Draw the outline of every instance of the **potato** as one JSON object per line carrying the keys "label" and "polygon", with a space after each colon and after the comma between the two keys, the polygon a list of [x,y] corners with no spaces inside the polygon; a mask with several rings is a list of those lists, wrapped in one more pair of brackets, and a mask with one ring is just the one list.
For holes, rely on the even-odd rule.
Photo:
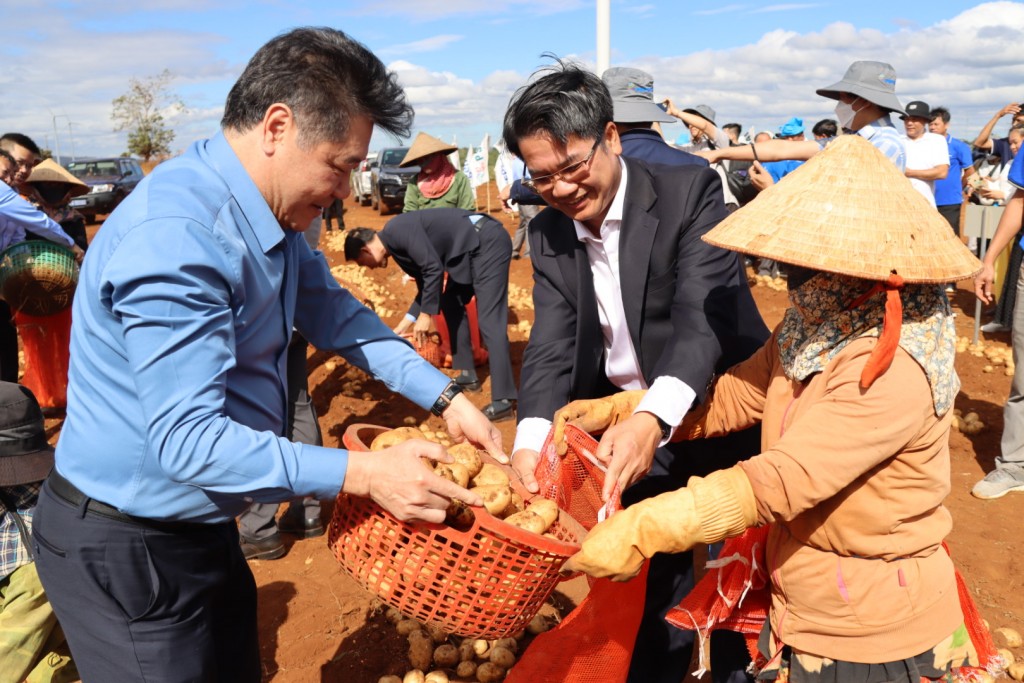
{"label": "potato", "polygon": [[504,521],[512,525],[537,534],[541,534],[546,530],[546,526],[543,519],[531,511],[527,510],[507,517]]}
{"label": "potato", "polygon": [[1010,678],[1017,681],[1024,681],[1024,662],[1012,663],[1008,668],[1007,672]]}
{"label": "potato", "polygon": [[493,647],[504,647],[514,654],[517,653],[518,647],[518,643],[514,637],[507,637],[495,640],[492,644]]}
{"label": "potato", "polygon": [[395,675],[387,675],[379,678],[377,683],[403,683],[402,679]]}
{"label": "potato", "polygon": [[411,634],[412,632],[421,630],[422,628],[421,624],[415,620],[404,618],[396,624],[396,630],[400,635],[407,636]]}
{"label": "potato", "polygon": [[510,480],[507,474],[500,468],[496,465],[489,463],[484,463],[478,473],[472,479],[473,486],[485,486],[492,485],[509,487]]}
{"label": "potato", "polygon": [[475,518],[471,509],[463,502],[456,499],[452,499],[446,511],[445,523],[454,528],[464,531],[468,530],[472,525]]}
{"label": "potato", "polygon": [[445,671],[435,670],[426,674],[424,681],[427,683],[449,683],[449,679]]}
{"label": "potato", "polygon": [[483,462],[475,446],[469,443],[464,442],[453,446],[447,449],[449,454],[454,458],[456,463],[463,465],[467,470],[471,479],[477,476],[483,466]]}
{"label": "potato", "polygon": [[494,645],[491,650],[489,657],[489,661],[507,670],[509,668],[515,663],[515,654],[506,647]]}
{"label": "potato", "polygon": [[1018,632],[1011,628],[1006,627],[996,628],[993,634],[996,645],[1008,648],[1013,648],[1020,647],[1024,642]]}
{"label": "potato", "polygon": [[389,622],[396,625],[405,619],[403,615],[396,608],[392,607],[388,607],[385,613],[385,617],[387,620]]}
{"label": "potato", "polygon": [[541,614],[536,614],[526,627],[528,632],[533,635],[538,635],[551,629],[553,625],[550,619],[546,616]]}
{"label": "potato", "polygon": [[410,427],[401,427],[381,433],[370,443],[370,451],[379,451],[385,449],[412,439],[424,438],[424,434],[417,429]]}
{"label": "potato", "polygon": [[471,660],[465,660],[460,662],[456,669],[456,675],[460,678],[470,678],[475,676],[477,668],[477,664]]}
{"label": "potato", "polygon": [[474,641],[475,640],[468,638],[462,640],[458,647],[460,662],[470,661],[474,658],[475,654],[473,649]]}
{"label": "potato", "polygon": [[509,504],[498,516],[502,519],[504,519],[525,509],[525,503],[521,495],[517,493],[513,490],[511,500]]}
{"label": "potato", "polygon": [[532,512],[541,518],[545,524],[545,532],[558,519],[559,511],[557,505],[554,501],[543,498],[539,498],[528,505],[526,510]]}
{"label": "potato", "polygon": [[1007,667],[1015,662],[1015,656],[1010,650],[1003,648],[997,650],[997,654],[1005,659],[1005,666]]}
{"label": "potato", "polygon": [[463,488],[467,488],[470,478],[467,469],[462,465],[458,463],[437,463],[434,468],[435,473],[444,478],[455,483]]}
{"label": "potato", "polygon": [[476,673],[477,680],[481,683],[496,683],[503,680],[506,672],[502,667],[492,662],[484,662],[477,668]]}
{"label": "potato", "polygon": [[445,643],[437,647],[434,651],[433,656],[433,660],[436,665],[441,668],[453,668],[460,661],[458,649],[453,645]]}
{"label": "potato", "polygon": [[469,490],[479,495],[482,499],[486,510],[493,515],[497,515],[506,508],[511,500],[511,492],[507,483],[504,485],[491,485],[477,486]]}
{"label": "potato", "polygon": [[487,640],[481,639],[473,640],[473,649],[475,654],[479,657],[484,658],[488,655],[491,645]]}
{"label": "potato", "polygon": [[429,670],[433,661],[433,643],[430,638],[423,631],[416,631],[408,635],[409,649],[409,661],[412,666],[420,671]]}
{"label": "potato", "polygon": [[402,680],[402,683],[425,683],[425,677],[422,671],[417,669],[415,669],[406,673],[406,674]]}
{"label": "potato", "polygon": [[434,643],[440,644],[446,642],[448,635],[443,628],[435,624],[427,624],[425,628],[426,633],[428,634]]}

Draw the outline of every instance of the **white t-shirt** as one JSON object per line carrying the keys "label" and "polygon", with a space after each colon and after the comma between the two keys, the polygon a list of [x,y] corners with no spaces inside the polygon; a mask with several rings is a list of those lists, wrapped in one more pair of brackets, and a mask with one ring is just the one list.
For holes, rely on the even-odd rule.
{"label": "white t-shirt", "polygon": [[[940,165],[949,165],[949,154],[948,145],[944,137],[934,133],[926,132],[920,137],[915,140],[906,137],[906,169],[911,170],[927,170]],[[911,185],[935,206],[934,180],[923,180],[915,178],[910,178]]]}

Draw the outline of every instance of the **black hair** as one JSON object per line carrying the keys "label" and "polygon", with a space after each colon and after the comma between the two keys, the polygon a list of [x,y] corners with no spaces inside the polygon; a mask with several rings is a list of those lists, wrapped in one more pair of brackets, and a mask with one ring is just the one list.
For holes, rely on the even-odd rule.
{"label": "black hair", "polygon": [[829,138],[834,137],[838,134],[838,123],[832,119],[823,119],[815,124],[812,129],[812,134],[816,136]]}
{"label": "black hair", "polygon": [[572,62],[557,59],[554,55],[545,54],[556,60],[555,64],[538,71],[534,75],[543,74],[534,81],[516,91],[505,114],[503,126],[503,137],[510,152],[521,158],[519,142],[522,138],[539,134],[547,135],[565,145],[571,135],[588,141],[602,138],[609,122],[613,121],[613,102],[607,87],[597,75]]}
{"label": "black hair", "polygon": [[736,131],[737,138],[742,131],[742,126],[738,123],[727,123],[722,126],[722,131],[732,129]]}
{"label": "black hair", "polygon": [[347,261],[353,261],[358,258],[363,248],[373,240],[377,233],[374,229],[363,227],[357,227],[348,231],[344,243],[344,253]]}
{"label": "black hair", "polygon": [[931,113],[930,120],[934,121],[936,118],[941,118],[945,124],[949,124],[951,117],[950,113],[948,109],[944,107],[936,107],[931,109]]}
{"label": "black hair", "polygon": [[1,143],[10,142],[23,147],[36,156],[41,156],[41,151],[37,144],[28,136],[20,133],[5,133],[0,138],[0,148],[7,149],[7,146]]}
{"label": "black hair", "polygon": [[369,49],[340,31],[325,27],[307,27],[294,29],[271,40],[258,50],[228,94],[221,124],[224,129],[244,132],[259,124],[272,104],[281,102],[291,108],[298,123],[300,144],[313,145],[326,141],[336,142],[345,139],[353,116],[367,116],[379,127],[398,137],[407,137],[411,131],[413,111],[397,78]]}

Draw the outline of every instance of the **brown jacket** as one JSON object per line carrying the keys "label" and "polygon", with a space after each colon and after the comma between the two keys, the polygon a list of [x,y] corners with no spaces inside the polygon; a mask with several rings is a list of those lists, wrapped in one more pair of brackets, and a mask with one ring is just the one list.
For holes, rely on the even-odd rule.
{"label": "brown jacket", "polygon": [[762,454],[740,464],[752,482],[761,522],[775,524],[769,536],[767,556],[772,592],[771,623],[774,637],[798,650],[845,661],[881,663],[921,654],[951,634],[962,623],[952,562],[939,545],[951,529],[951,516],[941,503],[950,490],[948,439],[952,413],[937,418],[925,373],[913,358],[899,348],[891,367],[865,392],[859,388],[860,373],[878,339],[866,337],[850,343],[820,372],[799,383],[786,378],[781,367],[776,331],[760,351],[719,378],[705,407],[686,421],[702,422],[706,436],[715,436],[762,422]]}

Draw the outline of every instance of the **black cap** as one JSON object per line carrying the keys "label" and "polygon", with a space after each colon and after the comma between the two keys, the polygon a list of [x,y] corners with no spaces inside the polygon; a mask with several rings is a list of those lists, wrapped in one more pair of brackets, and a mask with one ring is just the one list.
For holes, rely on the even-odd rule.
{"label": "black cap", "polygon": [[0,381],[0,487],[32,483],[45,479],[54,463],[53,449],[47,442],[42,411],[32,392],[22,385]]}
{"label": "black cap", "polygon": [[907,104],[905,108],[905,114],[899,118],[904,119],[908,117],[916,117],[930,120],[931,116],[930,106],[926,103],[922,101],[912,101]]}

